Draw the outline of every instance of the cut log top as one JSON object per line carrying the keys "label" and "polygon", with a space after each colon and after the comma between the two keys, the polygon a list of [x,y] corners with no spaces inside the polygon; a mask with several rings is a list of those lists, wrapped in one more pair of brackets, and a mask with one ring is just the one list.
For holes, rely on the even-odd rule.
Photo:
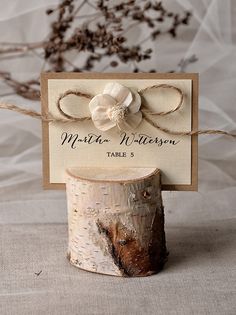
{"label": "cut log top", "polygon": [[75,167],[71,167],[66,170],[67,174],[71,176],[80,180],[84,180],[96,182],[133,182],[143,180],[150,177],[159,174],[160,170],[156,168],[100,168],[88,167],[81,168]]}

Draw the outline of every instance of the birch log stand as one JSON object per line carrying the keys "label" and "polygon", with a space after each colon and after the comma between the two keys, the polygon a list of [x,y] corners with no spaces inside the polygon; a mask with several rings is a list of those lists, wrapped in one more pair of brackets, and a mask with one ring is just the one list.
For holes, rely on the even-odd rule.
{"label": "birch log stand", "polygon": [[161,193],[161,175],[159,170],[155,168],[106,169],[102,168],[69,168],[66,173],[69,235],[68,258],[71,264],[82,269],[103,274],[131,277],[152,275],[160,271],[165,263],[167,254],[166,249],[164,226],[164,212]]}

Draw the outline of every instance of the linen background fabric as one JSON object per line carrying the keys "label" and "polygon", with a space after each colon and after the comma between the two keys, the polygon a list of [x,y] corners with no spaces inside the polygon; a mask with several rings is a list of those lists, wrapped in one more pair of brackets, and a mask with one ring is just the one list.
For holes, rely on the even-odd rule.
{"label": "linen background fabric", "polygon": [[[66,259],[67,237],[66,197],[64,191],[43,191],[41,184],[41,125],[39,121],[11,112],[0,110],[0,117],[0,315],[23,314],[46,314],[50,315],[73,314],[178,314],[182,315],[197,314],[231,315],[236,314],[236,250],[235,226],[236,218],[236,141],[222,136],[199,136],[199,192],[163,192],[165,206],[167,245],[170,252],[169,260],[161,274],[145,278],[125,279],[89,273],[72,267]],[[188,66],[187,72],[200,72],[200,128],[222,128],[236,133],[235,89],[236,85],[236,2],[232,0],[173,0],[163,2],[173,10],[190,9],[193,13],[190,27],[182,28],[177,39],[164,37],[155,44],[147,43],[147,47],[153,47],[155,57],[145,63],[144,70],[153,67],[160,72],[166,72],[178,68],[179,61],[194,54],[198,57],[198,61]],[[36,41],[45,38],[49,30],[48,18],[44,13],[46,9],[59,1],[47,0],[1,1],[0,22],[0,42]],[[42,61],[32,55],[17,60],[0,58],[0,71],[10,70],[17,79],[28,78],[40,72]],[[14,95],[2,96],[10,91],[2,81],[0,85],[1,102],[9,102],[40,110],[39,103],[26,100]],[[129,33],[134,42],[141,39],[145,30],[137,28]],[[122,66],[119,71],[132,71],[128,67]],[[96,71],[101,71],[105,65],[101,64]]]}

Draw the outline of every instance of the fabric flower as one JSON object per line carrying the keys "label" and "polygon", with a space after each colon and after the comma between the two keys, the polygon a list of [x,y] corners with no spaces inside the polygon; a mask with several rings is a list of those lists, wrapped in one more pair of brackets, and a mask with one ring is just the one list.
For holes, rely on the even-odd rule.
{"label": "fabric flower", "polygon": [[117,126],[121,130],[127,130],[134,129],[141,123],[142,119],[142,114],[140,110],[141,102],[140,95],[136,92],[131,91],[126,87],[118,83],[114,82],[115,83],[107,83],[102,94],[99,94],[92,98],[89,104],[89,108],[91,113],[91,117],[96,128],[100,130],[105,131]]}

